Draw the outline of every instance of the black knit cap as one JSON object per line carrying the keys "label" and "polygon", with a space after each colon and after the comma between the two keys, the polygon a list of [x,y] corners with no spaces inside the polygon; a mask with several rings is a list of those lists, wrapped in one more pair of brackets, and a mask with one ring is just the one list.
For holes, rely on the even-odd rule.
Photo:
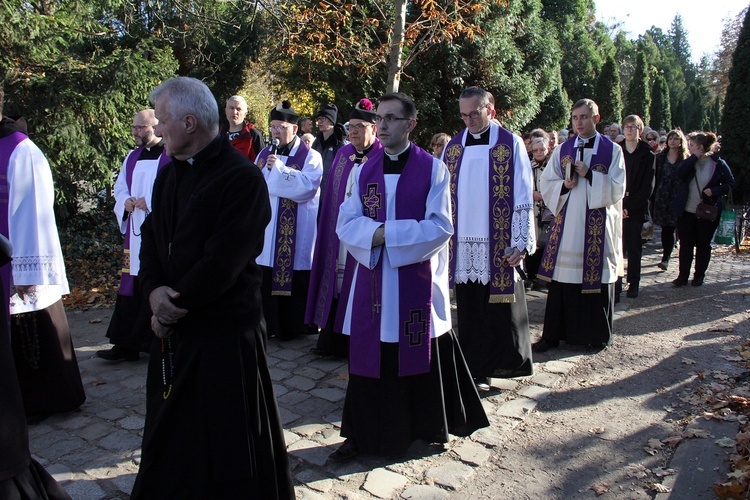
{"label": "black knit cap", "polygon": [[317,118],[322,116],[330,120],[334,124],[338,123],[337,122],[338,107],[334,104],[330,103],[323,106],[317,114],[316,117]]}
{"label": "black knit cap", "polygon": [[285,100],[272,109],[270,113],[270,120],[277,120],[289,123],[297,124],[299,117],[293,108],[290,102]]}
{"label": "black knit cap", "polygon": [[376,113],[374,109],[373,103],[367,98],[363,98],[357,103],[355,107],[350,114],[349,119],[360,119],[372,123],[376,123]]}

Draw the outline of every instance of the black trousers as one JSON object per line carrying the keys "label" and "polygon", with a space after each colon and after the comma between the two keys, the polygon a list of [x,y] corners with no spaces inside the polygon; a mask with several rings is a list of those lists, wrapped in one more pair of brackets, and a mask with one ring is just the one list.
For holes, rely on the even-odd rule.
{"label": "black trousers", "polygon": [[693,256],[695,252],[695,267],[694,278],[703,279],[709,264],[711,255],[711,242],[720,222],[719,217],[714,221],[708,221],[697,219],[694,213],[685,212],[678,220],[678,232],[680,240],[679,255],[679,272],[678,279],[687,280],[689,276],[693,260]]}
{"label": "black trousers", "polygon": [[628,218],[623,220],[623,244],[624,250],[627,256],[627,281],[630,286],[638,287],[641,274],[642,247],[641,236],[643,225],[643,221]]}
{"label": "black trousers", "polygon": [[676,226],[661,226],[661,239],[663,250],[662,257],[662,261],[669,261],[675,245],[675,234]]}

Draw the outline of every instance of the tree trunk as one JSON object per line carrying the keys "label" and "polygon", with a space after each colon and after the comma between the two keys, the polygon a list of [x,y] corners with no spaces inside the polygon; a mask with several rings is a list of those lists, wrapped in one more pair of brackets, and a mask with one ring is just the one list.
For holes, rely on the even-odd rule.
{"label": "tree trunk", "polygon": [[395,16],[391,42],[390,45],[389,64],[388,65],[389,71],[387,83],[387,93],[396,92],[399,90],[400,77],[402,70],[402,50],[404,38],[406,11],[407,0],[396,0],[394,4],[394,10]]}

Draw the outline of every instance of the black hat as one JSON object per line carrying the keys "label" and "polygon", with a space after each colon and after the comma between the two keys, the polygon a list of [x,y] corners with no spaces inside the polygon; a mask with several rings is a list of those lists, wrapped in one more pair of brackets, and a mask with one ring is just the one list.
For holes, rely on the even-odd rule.
{"label": "black hat", "polygon": [[283,121],[289,123],[296,124],[299,118],[299,117],[295,111],[292,107],[290,101],[284,101],[271,110],[270,115],[270,120],[276,120]]}
{"label": "black hat", "polygon": [[323,106],[319,112],[317,113],[316,118],[323,116],[331,121],[331,123],[336,124],[337,122],[337,117],[338,109],[335,104],[330,103]]}
{"label": "black hat", "polygon": [[375,123],[376,113],[373,108],[373,104],[368,98],[363,98],[357,103],[355,107],[352,111],[350,115],[349,119],[360,119],[371,123]]}

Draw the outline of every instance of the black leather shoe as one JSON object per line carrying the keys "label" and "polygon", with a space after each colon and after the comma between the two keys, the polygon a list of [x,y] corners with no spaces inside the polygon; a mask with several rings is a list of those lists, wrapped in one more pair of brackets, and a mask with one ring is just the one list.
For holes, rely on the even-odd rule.
{"label": "black leather shoe", "polygon": [[490,381],[489,377],[478,377],[474,378],[475,387],[480,391],[489,391],[491,387],[490,385]]}
{"label": "black leather shoe", "polygon": [[686,279],[688,278],[679,278],[678,276],[678,278],[672,281],[673,285],[676,287],[681,287],[687,285],[688,280]]}
{"label": "black leather shoe", "polygon": [[695,287],[702,286],[702,285],[704,282],[704,278],[702,277],[699,278],[697,277],[691,281],[691,285]]}
{"label": "black leather shoe", "polygon": [[550,341],[542,339],[532,345],[532,351],[535,352],[540,353],[559,346],[559,341]]}
{"label": "black leather shoe", "polygon": [[334,356],[334,353],[317,347],[315,347],[310,350],[311,354],[322,357],[330,357]]}
{"label": "black leather shoe", "polygon": [[96,356],[107,361],[138,361],[140,356],[138,352],[116,346],[115,346],[110,349],[96,351]]}
{"label": "black leather shoe", "polygon": [[637,298],[639,293],[639,290],[637,286],[630,286],[625,295],[629,298]]}
{"label": "black leather shoe", "polygon": [[663,260],[656,266],[660,269],[666,271],[668,268],[669,260]]}
{"label": "black leather shoe", "polygon": [[328,460],[332,462],[346,462],[351,460],[355,458],[359,455],[358,449],[356,443],[353,439],[346,439],[342,445],[339,448],[329,455]]}

